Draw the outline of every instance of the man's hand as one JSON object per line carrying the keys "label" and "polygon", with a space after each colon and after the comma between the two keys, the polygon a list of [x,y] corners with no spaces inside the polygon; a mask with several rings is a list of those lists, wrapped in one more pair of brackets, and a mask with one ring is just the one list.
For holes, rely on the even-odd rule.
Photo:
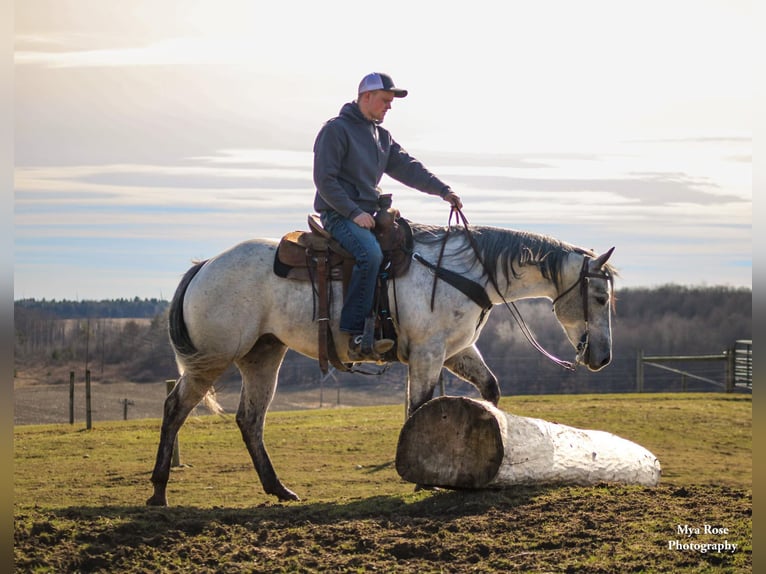
{"label": "man's hand", "polygon": [[459,196],[453,192],[450,192],[443,197],[444,201],[446,201],[451,204],[452,207],[456,209],[462,209],[463,205],[461,200]]}
{"label": "man's hand", "polygon": [[375,221],[373,217],[368,213],[364,212],[353,218],[353,222],[362,228],[371,229],[375,228]]}

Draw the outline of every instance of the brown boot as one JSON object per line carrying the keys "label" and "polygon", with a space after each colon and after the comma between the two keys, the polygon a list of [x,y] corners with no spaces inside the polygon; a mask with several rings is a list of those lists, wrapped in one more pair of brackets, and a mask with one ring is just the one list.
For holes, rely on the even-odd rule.
{"label": "brown boot", "polygon": [[380,359],[382,355],[392,349],[395,343],[392,339],[382,339],[374,341],[372,355],[364,354],[361,349],[362,338],[362,334],[352,335],[349,337],[348,350],[349,359],[356,361],[368,359],[372,359],[376,360]]}

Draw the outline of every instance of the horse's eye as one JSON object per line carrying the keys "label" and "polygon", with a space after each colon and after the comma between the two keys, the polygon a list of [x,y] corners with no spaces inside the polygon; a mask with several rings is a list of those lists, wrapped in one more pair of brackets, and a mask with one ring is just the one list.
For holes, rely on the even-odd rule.
{"label": "horse's eye", "polygon": [[608,297],[604,296],[596,296],[596,302],[600,305],[606,305],[608,302]]}

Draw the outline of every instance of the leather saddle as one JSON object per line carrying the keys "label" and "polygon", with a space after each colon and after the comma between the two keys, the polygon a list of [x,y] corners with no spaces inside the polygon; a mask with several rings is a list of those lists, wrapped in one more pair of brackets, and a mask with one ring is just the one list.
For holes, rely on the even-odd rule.
{"label": "leather saddle", "polygon": [[[292,231],[281,238],[274,261],[274,271],[279,277],[302,281],[313,281],[316,276],[317,258],[320,254],[326,257],[330,280],[342,280],[347,284],[354,262],[354,256],[346,250],[323,228],[318,215],[312,213],[308,218],[309,230]],[[388,273],[389,278],[399,277],[406,273],[411,263],[411,254],[413,246],[412,231],[407,220],[400,217],[398,210],[390,209],[375,214],[376,226],[374,231],[384,255],[384,262],[390,262]]]}
{"label": "leather saddle", "polygon": [[[330,291],[328,282],[335,280],[343,281],[344,298],[355,261],[353,255],[343,248],[323,227],[317,215],[313,214],[308,217],[309,231],[292,231],[281,238],[274,260],[273,269],[278,276],[294,280],[311,282],[316,299],[315,318],[318,324],[318,351],[320,368],[323,373],[328,374],[330,363],[341,371],[350,371],[352,367],[341,362],[338,356],[330,326]],[[408,222],[394,208],[384,207],[374,215],[376,223],[374,232],[383,252],[383,263],[379,271],[373,315],[366,320],[362,346],[365,353],[380,362],[397,360],[396,345],[380,357],[372,352],[375,336],[396,341],[396,327],[389,307],[387,281],[402,276],[409,269],[413,244],[412,230]],[[388,200],[390,206],[390,196],[384,196],[384,201]]]}

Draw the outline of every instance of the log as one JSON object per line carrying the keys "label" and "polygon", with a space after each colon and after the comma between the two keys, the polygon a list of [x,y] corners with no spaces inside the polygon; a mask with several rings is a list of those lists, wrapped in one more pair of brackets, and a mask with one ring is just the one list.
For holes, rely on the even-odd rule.
{"label": "log", "polygon": [[519,416],[504,412],[488,402],[462,397],[439,397],[421,406],[405,423],[400,433],[396,456],[396,470],[403,479],[424,486],[477,489],[486,488],[501,488],[519,485],[591,485],[603,482],[657,486],[662,469],[659,460],[644,447],[605,431],[580,429],[539,419]]}

